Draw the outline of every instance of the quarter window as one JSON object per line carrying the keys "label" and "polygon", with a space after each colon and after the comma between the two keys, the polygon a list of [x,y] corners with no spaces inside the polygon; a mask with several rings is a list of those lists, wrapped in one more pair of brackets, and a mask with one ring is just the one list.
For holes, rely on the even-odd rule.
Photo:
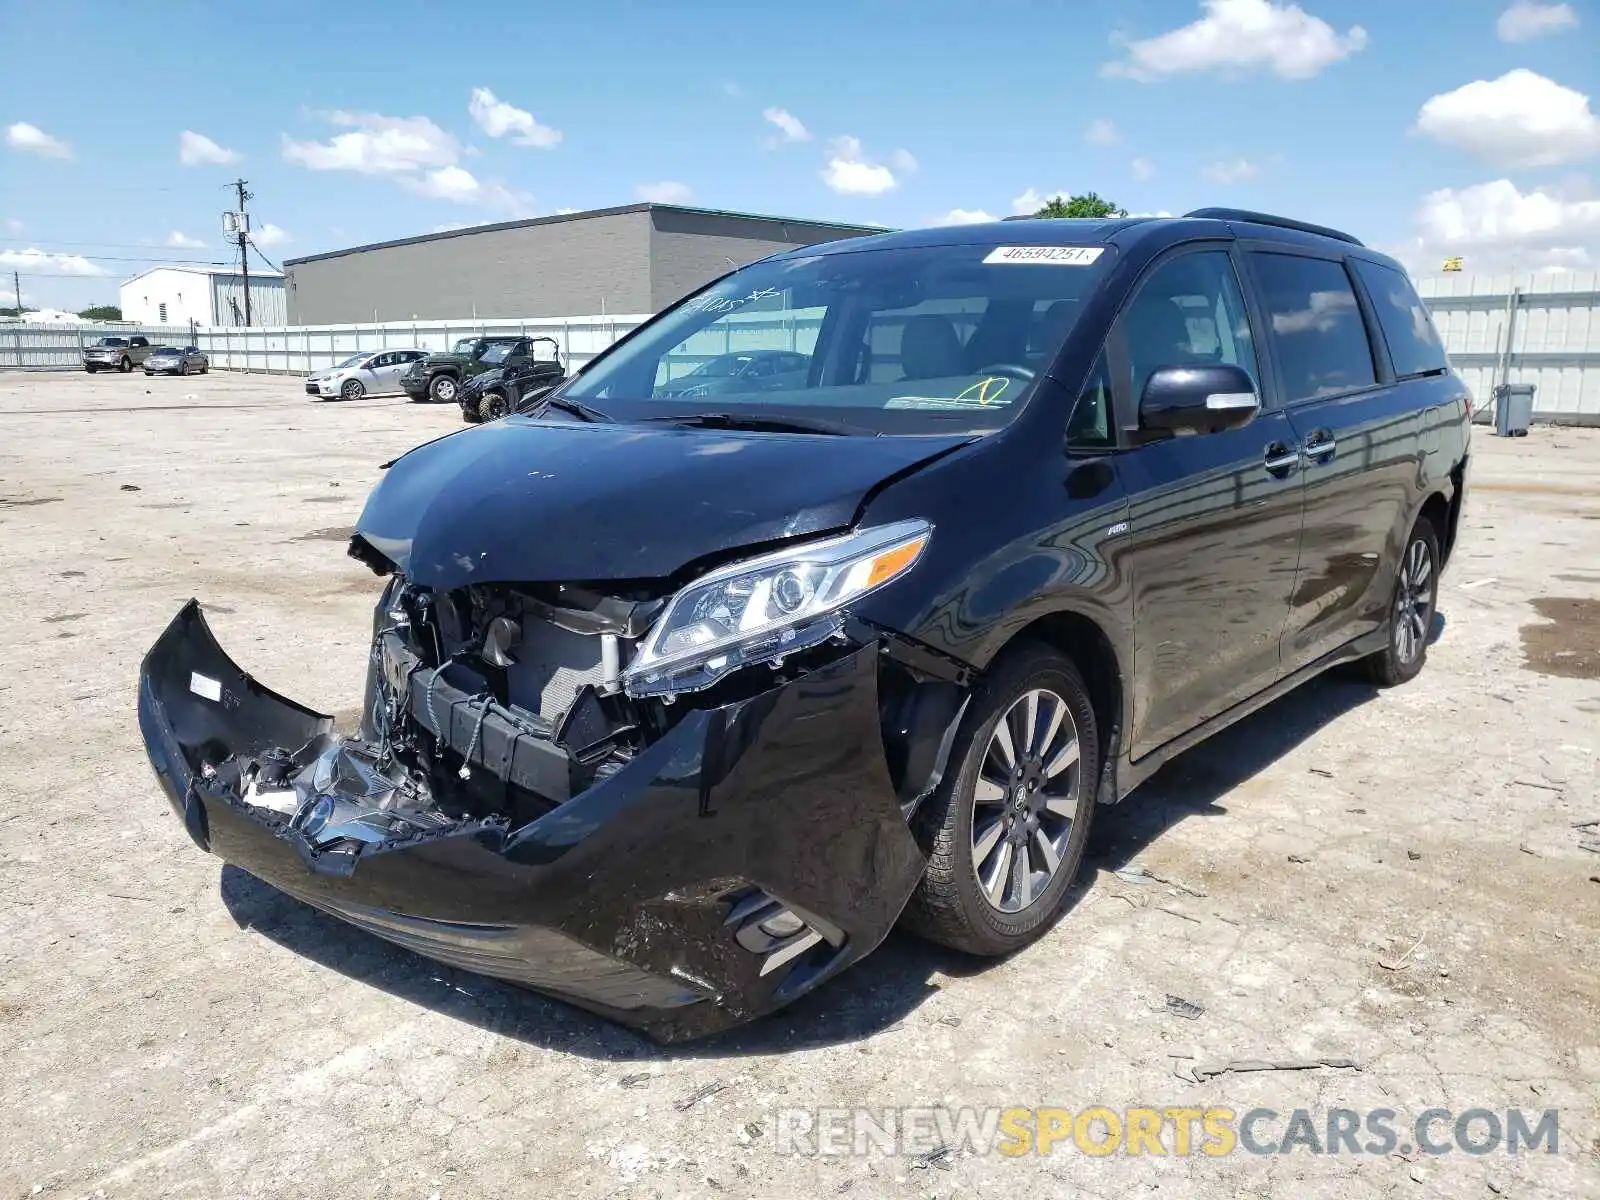
{"label": "quarter window", "polygon": [[1351,264],[1368,292],[1380,328],[1386,342],[1396,375],[1402,377],[1415,376],[1446,369],[1448,365],[1445,349],[1427,310],[1404,273],[1372,262],[1356,260]]}
{"label": "quarter window", "polygon": [[1362,314],[1344,266],[1338,261],[1275,253],[1258,253],[1253,258],[1281,367],[1285,400],[1290,403],[1374,385],[1376,378],[1372,352]]}
{"label": "quarter window", "polygon": [[1067,435],[1068,446],[1073,448],[1100,449],[1113,447],[1116,441],[1113,422],[1112,394],[1105,352],[1101,351],[1068,420]]}
{"label": "quarter window", "polygon": [[1121,318],[1132,374],[1132,395],[1136,402],[1151,374],[1162,367],[1225,364],[1242,367],[1259,386],[1254,342],[1242,294],[1229,254],[1221,251],[1205,251],[1176,257],[1160,265],[1140,286],[1139,291]]}

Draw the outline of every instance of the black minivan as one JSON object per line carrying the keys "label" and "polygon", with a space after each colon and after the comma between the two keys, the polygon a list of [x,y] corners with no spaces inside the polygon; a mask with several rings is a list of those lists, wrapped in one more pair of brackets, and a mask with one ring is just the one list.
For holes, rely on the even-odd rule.
{"label": "black minivan", "polygon": [[[1439,577],[1456,539],[1468,469],[1470,401],[1403,269],[1344,233],[1262,214],[1209,208],[1178,219],[1030,220],[869,236],[777,254],[720,278],[631,333],[528,413],[438,438],[391,462],[362,513],[349,551],[387,580],[374,619],[367,689],[358,733],[265,688],[225,656],[191,600],[144,659],[137,709],[152,766],[194,842],[288,893],[419,953],[559,996],[669,1040],[708,1033],[785,1005],[873,950],[897,921],[950,947],[993,956],[1025,946],[1060,916],[1097,803],[1115,803],[1172,756],[1336,663],[1361,662],[1384,685],[1412,678],[1427,657]],[[805,359],[781,384],[704,393],[674,383],[720,355],[771,352]]]}

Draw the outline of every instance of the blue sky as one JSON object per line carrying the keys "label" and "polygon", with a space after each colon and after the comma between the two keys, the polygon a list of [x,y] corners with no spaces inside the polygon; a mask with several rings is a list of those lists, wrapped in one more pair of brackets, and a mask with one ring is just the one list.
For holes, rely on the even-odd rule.
{"label": "blue sky", "polygon": [[115,298],[117,282],[156,258],[226,258],[217,227],[235,176],[248,178],[259,243],[272,260],[446,227],[659,198],[711,207],[899,226],[1009,214],[1031,195],[1095,190],[1135,212],[1176,212],[1214,203],[1276,211],[1346,228],[1428,270],[1443,253],[1464,253],[1475,268],[1600,268],[1600,42],[1598,0],[1116,0],[871,3],[498,4],[283,3],[259,4],[104,4],[0,5],[0,127],[0,295],[18,265],[27,302],[72,307]]}

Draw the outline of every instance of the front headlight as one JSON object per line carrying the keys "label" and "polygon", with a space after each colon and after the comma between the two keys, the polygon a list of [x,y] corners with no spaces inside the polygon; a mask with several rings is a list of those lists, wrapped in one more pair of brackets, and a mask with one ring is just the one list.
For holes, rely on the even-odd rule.
{"label": "front headlight", "polygon": [[791,547],[717,568],[676,593],[622,676],[627,693],[636,697],[702,689],[743,665],[776,660],[823,642],[843,628],[845,606],[902,575],[914,565],[930,540],[932,527],[923,520],[908,520]]}

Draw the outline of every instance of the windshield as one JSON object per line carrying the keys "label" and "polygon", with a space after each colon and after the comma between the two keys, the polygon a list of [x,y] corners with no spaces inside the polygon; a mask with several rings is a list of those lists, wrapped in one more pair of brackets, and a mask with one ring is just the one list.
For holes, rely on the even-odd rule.
{"label": "windshield", "polygon": [[128,345],[127,340],[123,338],[103,337],[96,344],[100,346],[109,347],[124,347]]}
{"label": "windshield", "polygon": [[935,432],[998,429],[1021,408],[1113,257],[1102,247],[1053,247],[1037,253],[985,244],[840,252],[752,264],[679,305],[576,376],[563,392],[623,420],[713,413],[767,418],[785,413],[838,421],[863,432]]}
{"label": "windshield", "polygon": [[470,354],[477,343],[477,339],[473,338],[459,339],[454,348],[453,353],[457,354],[466,355]]}
{"label": "windshield", "polygon": [[513,347],[513,343],[490,343],[484,346],[478,357],[481,362],[492,364],[500,363],[504,361]]}
{"label": "windshield", "polygon": [[329,370],[339,370],[353,367],[365,361],[371,352],[363,352],[354,355],[344,360],[333,365]]}

